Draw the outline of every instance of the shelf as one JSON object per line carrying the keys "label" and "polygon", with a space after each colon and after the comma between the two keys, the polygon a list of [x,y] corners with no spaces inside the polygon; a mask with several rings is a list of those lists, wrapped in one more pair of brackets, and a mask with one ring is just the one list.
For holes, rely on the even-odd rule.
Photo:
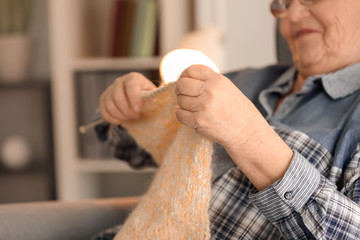
{"label": "shelf", "polygon": [[161,61],[161,57],[155,57],[151,58],[91,58],[77,59],[72,62],[72,71],[106,71],[129,70],[157,70],[159,67]]}
{"label": "shelf", "polygon": [[[41,163],[34,163],[33,159],[30,164],[21,169],[11,169],[4,166],[2,165],[4,164],[0,164],[0,175],[5,175],[3,174],[12,175],[19,175],[34,174],[38,174],[49,175],[51,170],[51,168],[49,165],[48,161],[44,161]],[[1,163],[1,159],[0,161]]]}
{"label": "shelf", "polygon": [[127,163],[120,160],[114,159],[83,159],[78,162],[78,168],[79,172],[86,173],[103,173],[120,172],[133,173],[156,172],[158,168],[146,168],[139,170],[134,169],[130,167]]}
{"label": "shelf", "polygon": [[30,80],[25,80],[21,82],[15,83],[5,83],[0,81],[0,90],[19,89],[39,88],[46,88],[50,86],[50,80],[46,79],[42,80],[34,80],[28,79]]}

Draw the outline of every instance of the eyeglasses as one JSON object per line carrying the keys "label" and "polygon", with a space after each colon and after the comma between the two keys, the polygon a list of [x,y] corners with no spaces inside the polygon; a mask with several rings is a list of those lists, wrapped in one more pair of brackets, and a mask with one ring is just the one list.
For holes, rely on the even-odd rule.
{"label": "eyeglasses", "polygon": [[[279,18],[283,18],[286,16],[288,8],[289,8],[293,0],[273,0],[270,5],[270,10],[274,17]],[[322,0],[299,0],[300,3],[305,6],[310,6]]]}

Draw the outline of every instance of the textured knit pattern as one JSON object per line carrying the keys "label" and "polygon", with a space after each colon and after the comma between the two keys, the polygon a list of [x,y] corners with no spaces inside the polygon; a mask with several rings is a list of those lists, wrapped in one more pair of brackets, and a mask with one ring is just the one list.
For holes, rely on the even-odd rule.
{"label": "textured knit pattern", "polygon": [[139,120],[127,122],[124,126],[140,145],[151,154],[160,166],[158,171],[147,193],[142,199],[121,230],[114,239],[139,239],[143,240],[148,239],[196,239],[210,239],[210,225],[208,213],[211,185],[211,169],[212,143],[199,135],[194,131],[180,124],[175,117],[176,107],[176,98],[174,85],[151,97],[146,99]]}

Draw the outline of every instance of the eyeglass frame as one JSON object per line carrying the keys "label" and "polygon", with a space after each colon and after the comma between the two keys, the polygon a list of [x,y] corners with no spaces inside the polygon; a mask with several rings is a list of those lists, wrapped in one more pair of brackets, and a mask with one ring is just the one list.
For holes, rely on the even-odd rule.
{"label": "eyeglass frame", "polygon": [[[272,0],[270,4],[270,10],[272,14],[275,18],[280,19],[285,17],[288,9],[293,1],[294,0]],[[317,3],[322,0],[311,0],[313,1],[305,0],[299,0],[300,3],[304,6],[311,6]],[[274,5],[277,4],[280,6],[276,9],[274,7]]]}

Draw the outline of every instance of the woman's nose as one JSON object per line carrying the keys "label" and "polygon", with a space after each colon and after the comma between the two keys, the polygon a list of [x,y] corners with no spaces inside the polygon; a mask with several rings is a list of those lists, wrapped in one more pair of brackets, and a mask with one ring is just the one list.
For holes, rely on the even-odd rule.
{"label": "woman's nose", "polygon": [[298,22],[305,17],[309,15],[309,7],[302,4],[301,4],[299,0],[293,0],[290,4],[289,8],[287,10],[287,17],[293,22]]}

